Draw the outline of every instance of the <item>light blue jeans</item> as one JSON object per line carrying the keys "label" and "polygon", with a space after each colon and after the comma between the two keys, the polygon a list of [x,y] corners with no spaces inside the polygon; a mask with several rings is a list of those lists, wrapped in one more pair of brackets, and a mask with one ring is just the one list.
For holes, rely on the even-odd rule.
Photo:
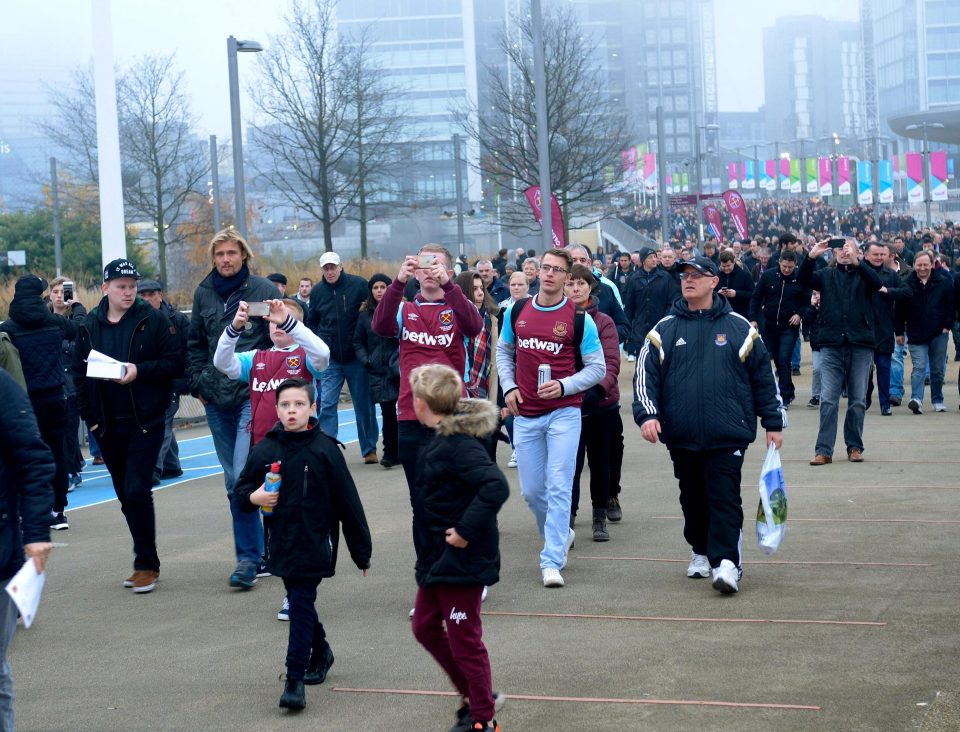
{"label": "light blue jeans", "polygon": [[0,732],[12,732],[15,728],[14,703],[14,691],[11,667],[7,659],[7,653],[15,633],[17,620],[17,607],[6,591],[6,582],[0,586]]}
{"label": "light blue jeans", "polygon": [[328,366],[320,375],[320,406],[318,418],[320,427],[326,434],[336,438],[338,434],[338,408],[340,395],[344,381],[348,383],[356,421],[360,450],[362,456],[375,452],[379,433],[374,405],[370,397],[367,373],[357,359],[344,363],[336,362],[331,359]]}
{"label": "light blue jeans", "polygon": [[863,430],[868,379],[872,367],[874,352],[872,348],[845,346],[841,347],[825,347],[821,349],[821,388],[820,422],[815,451],[819,455],[832,457],[837,433],[838,411],[841,390],[845,382],[848,398],[843,433],[847,451],[854,449],[863,450]]}
{"label": "light blue jeans", "polygon": [[932,339],[929,343],[919,344],[909,343],[908,348],[912,363],[912,367],[910,383],[911,391],[911,399],[917,399],[922,405],[925,391],[925,375],[929,367],[931,400],[935,404],[944,402],[943,385],[945,376],[946,354],[948,343],[949,333],[942,333]]}
{"label": "light blue jeans", "polygon": [[890,383],[890,396],[894,396],[902,399],[904,395],[904,361],[907,345],[896,344],[891,362]]}
{"label": "light blue jeans", "polygon": [[263,533],[259,511],[241,512],[234,499],[234,486],[246,462],[250,449],[251,434],[250,430],[251,414],[251,402],[247,401],[233,410],[222,410],[210,404],[205,405],[206,414],[218,459],[224,469],[224,481],[231,512],[237,561],[249,560],[255,562],[260,562],[263,554]]}
{"label": "light blue jeans", "polygon": [[812,358],[812,367],[811,396],[819,399],[821,395],[822,384],[821,371],[821,354],[819,350],[811,352]]}
{"label": "light blue jeans", "polygon": [[581,426],[581,411],[574,407],[564,407],[537,417],[515,417],[513,431],[521,493],[534,515],[539,533],[545,540],[540,556],[540,568],[561,569],[564,563],[564,550],[569,531],[573,479]]}

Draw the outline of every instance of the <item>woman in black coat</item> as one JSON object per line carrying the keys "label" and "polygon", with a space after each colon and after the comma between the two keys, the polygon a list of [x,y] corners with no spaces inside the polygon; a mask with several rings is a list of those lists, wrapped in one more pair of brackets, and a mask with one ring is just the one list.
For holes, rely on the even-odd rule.
{"label": "woman in black coat", "polygon": [[370,295],[361,308],[355,332],[353,345],[357,360],[362,364],[367,373],[371,399],[380,406],[382,417],[383,456],[379,463],[387,469],[398,463],[398,430],[396,408],[400,383],[399,360],[399,340],[395,338],[386,338],[375,333],[372,327],[373,314],[391,279],[385,275],[378,273],[371,277],[368,284]]}

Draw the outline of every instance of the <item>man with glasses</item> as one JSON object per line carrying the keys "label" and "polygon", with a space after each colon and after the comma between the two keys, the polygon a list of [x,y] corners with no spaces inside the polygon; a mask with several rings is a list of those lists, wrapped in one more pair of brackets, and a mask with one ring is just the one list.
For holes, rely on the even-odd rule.
{"label": "man with glasses", "polygon": [[539,557],[544,587],[561,587],[565,584],[561,573],[576,536],[569,526],[575,459],[580,435],[582,394],[605,376],[606,366],[596,326],[592,318],[564,296],[564,287],[573,263],[568,251],[554,248],[544,253],[540,268],[540,291],[535,297],[518,301],[507,309],[497,348],[497,367],[507,409],[514,415],[514,446],[516,450],[521,492],[534,514],[544,543]]}
{"label": "man with glasses", "polygon": [[760,417],[767,443],[781,447],[786,418],[763,341],[745,318],[733,312],[726,298],[714,292],[720,272],[711,259],[696,257],[680,265],[681,294],[668,313],[647,335],[638,358],[634,387],[633,415],[644,439],[655,444],[658,440],[667,445],[679,484],[680,502],[684,517],[684,537],[691,547],[691,560],[686,571],[689,578],[712,577],[713,588],[726,595],[738,592],[743,567],[740,554],[743,518],[740,490],[742,465],[747,447],[756,439],[756,417]]}

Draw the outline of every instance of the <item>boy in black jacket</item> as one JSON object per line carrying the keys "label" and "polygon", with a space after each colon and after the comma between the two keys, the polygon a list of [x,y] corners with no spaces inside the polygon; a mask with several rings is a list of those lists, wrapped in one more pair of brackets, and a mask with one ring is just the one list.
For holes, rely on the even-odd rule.
{"label": "boy in black jacket", "polygon": [[[279,707],[297,710],[305,708],[304,684],[321,684],[335,660],[314,606],[318,586],[323,579],[334,576],[341,523],[352,559],[366,577],[370,566],[371,540],[364,512],[355,486],[337,442],[318,428],[314,387],[304,379],[286,379],[276,389],[278,423],[252,450],[234,490],[239,510],[250,512],[265,506],[272,508],[267,569],[274,575],[282,578],[289,600],[290,625],[286,660],[287,676],[285,688],[279,702]],[[282,483],[278,492],[267,492],[264,487],[265,476],[273,462],[281,462]]]}
{"label": "boy in black jacket", "polygon": [[414,636],[438,662],[463,697],[454,730],[501,730],[493,715],[505,698],[493,692],[488,654],[482,640],[481,599],[483,588],[499,580],[499,539],[496,515],[510,493],[507,481],[495,463],[490,460],[485,441],[498,426],[497,409],[487,400],[461,400],[462,382],[454,369],[435,363],[414,369],[410,378],[418,422],[437,431],[420,452],[416,482],[423,499],[423,520],[415,525],[420,549],[416,564],[418,590],[412,624]]}

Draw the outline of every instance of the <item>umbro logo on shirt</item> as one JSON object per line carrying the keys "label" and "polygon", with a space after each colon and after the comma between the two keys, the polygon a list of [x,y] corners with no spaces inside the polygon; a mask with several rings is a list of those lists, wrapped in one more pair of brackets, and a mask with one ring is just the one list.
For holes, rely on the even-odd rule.
{"label": "umbro logo on shirt", "polygon": [[679,346],[686,345],[686,341],[681,337],[676,341],[675,346]]}
{"label": "umbro logo on shirt", "polygon": [[419,316],[415,313],[411,312],[407,314],[407,316],[408,320],[415,321],[419,319]]}

